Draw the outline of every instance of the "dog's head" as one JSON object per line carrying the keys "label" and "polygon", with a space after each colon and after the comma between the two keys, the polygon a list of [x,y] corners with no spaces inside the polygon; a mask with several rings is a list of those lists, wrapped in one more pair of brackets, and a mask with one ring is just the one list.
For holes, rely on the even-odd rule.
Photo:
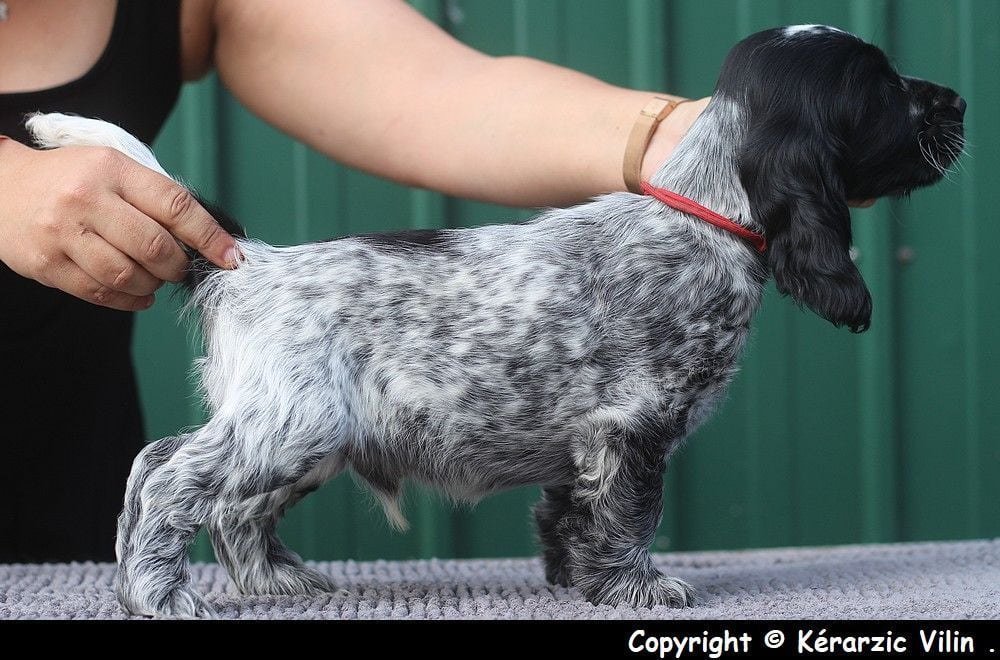
{"label": "dog's head", "polygon": [[826,26],[798,26],[758,32],[734,46],[727,58],[715,93],[736,101],[746,112],[747,134],[738,154],[739,174],[756,221],[765,229],[769,246],[769,261],[779,292],[790,295],[839,327],[844,324],[857,333],[870,325],[871,297],[849,254],[851,231],[848,201],[903,195],[939,180],[964,147],[963,118],[966,103],[954,90],[897,73],[881,50],[848,33]]}

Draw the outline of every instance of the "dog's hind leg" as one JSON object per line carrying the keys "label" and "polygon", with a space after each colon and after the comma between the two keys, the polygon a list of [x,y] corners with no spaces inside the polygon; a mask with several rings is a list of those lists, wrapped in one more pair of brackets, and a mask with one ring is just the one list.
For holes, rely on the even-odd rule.
{"label": "dog's hind leg", "polygon": [[613,605],[626,604],[635,607],[652,607],[658,605],[681,607],[694,603],[694,590],[682,581],[665,575],[654,566],[649,552],[662,512],[662,477],[668,451],[678,442],[678,436],[671,431],[677,424],[658,424],[640,433],[628,426],[627,422],[618,424],[606,423],[595,425],[580,437],[575,452],[577,476],[570,493],[571,506],[562,523],[572,583],[593,603]]}
{"label": "dog's hind leg", "polygon": [[210,423],[187,436],[164,440],[149,446],[135,461],[130,479],[125,511],[120,520],[118,545],[119,569],[116,578],[116,592],[120,603],[129,613],[151,616],[203,617],[215,614],[190,584],[187,568],[187,549],[195,533],[207,518],[225,484],[228,467],[236,458],[235,443],[230,428]]}
{"label": "dog's hind leg", "polygon": [[235,586],[242,594],[265,595],[284,595],[330,593],[338,590],[328,577],[304,565],[300,557],[284,545],[276,534],[276,527],[284,513],[301,499],[343,470],[344,462],[340,454],[330,454],[295,483],[225,508],[227,512],[208,523],[208,529],[217,559],[226,569]]}
{"label": "dog's hind leg", "polygon": [[571,509],[571,486],[565,486],[548,486],[544,488],[542,498],[534,508],[534,515],[543,552],[546,578],[550,583],[569,587],[571,583],[566,545],[566,526],[565,517]]}
{"label": "dog's hind leg", "polygon": [[[270,502],[279,509],[296,496],[295,487],[333,452],[334,441],[313,441],[256,426],[237,427],[230,421],[213,418],[208,424],[191,434],[172,456],[151,472],[139,488],[137,514],[121,544],[127,551],[120,561],[117,588],[119,599],[125,609],[134,614],[190,617],[211,616],[213,612],[191,585],[187,567],[186,551],[196,531],[203,525],[214,524],[230,515],[241,515],[245,504]],[[251,528],[257,540],[271,540],[260,534],[261,528]],[[280,543],[260,549],[284,550]],[[317,478],[329,473],[321,469],[312,477]],[[241,433],[251,433],[254,437],[241,437]]]}
{"label": "dog's hind leg", "polygon": [[[146,481],[153,472],[161,466],[190,438],[191,434],[185,434],[178,436],[164,438],[145,446],[134,459],[131,471],[127,482],[123,509],[119,517],[116,542],[116,556],[120,564],[119,571],[123,571],[122,561],[132,555],[131,539],[138,519],[141,513],[141,492]],[[119,573],[119,582],[125,577]]]}

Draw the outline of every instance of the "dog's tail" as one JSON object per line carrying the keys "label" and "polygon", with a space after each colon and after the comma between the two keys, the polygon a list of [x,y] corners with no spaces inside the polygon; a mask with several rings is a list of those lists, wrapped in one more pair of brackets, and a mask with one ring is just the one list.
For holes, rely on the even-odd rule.
{"label": "dog's tail", "polygon": [[[189,264],[181,285],[190,292],[194,292],[210,274],[221,269],[198,252],[186,246],[182,246],[189,257]],[[222,228],[233,237],[245,239],[247,235],[245,229],[231,216],[215,204],[208,202],[193,192],[198,201],[213,217]]]}
{"label": "dog's tail", "polygon": [[[233,237],[246,238],[246,231],[237,221],[216,206],[205,201],[185,184],[164,170],[149,147],[120,127],[104,121],[59,113],[36,113],[27,118],[25,124],[29,133],[39,147],[48,149],[70,146],[98,146],[114,148],[141,164],[179,183],[189,189],[198,201],[214,218],[219,225]],[[211,273],[221,269],[189,247],[183,246],[190,260],[182,286],[190,292],[194,292]]]}

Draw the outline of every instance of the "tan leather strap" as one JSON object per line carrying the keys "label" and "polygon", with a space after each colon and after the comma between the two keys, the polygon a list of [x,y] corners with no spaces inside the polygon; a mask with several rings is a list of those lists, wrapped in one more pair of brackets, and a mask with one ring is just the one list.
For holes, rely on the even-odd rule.
{"label": "tan leather strap", "polygon": [[644,155],[652,136],[660,122],[665,118],[681,103],[686,101],[675,101],[661,97],[653,97],[641,111],[630,133],[626,146],[623,163],[623,178],[628,191],[641,195],[641,168]]}

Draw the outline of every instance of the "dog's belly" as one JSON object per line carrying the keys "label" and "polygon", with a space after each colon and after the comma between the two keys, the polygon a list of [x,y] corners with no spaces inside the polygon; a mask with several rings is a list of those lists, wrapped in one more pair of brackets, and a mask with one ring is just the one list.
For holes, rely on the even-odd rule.
{"label": "dog's belly", "polygon": [[499,437],[429,438],[419,443],[401,442],[397,439],[367,442],[363,450],[353,446],[344,452],[350,466],[357,474],[377,491],[396,494],[405,480],[411,479],[440,490],[458,500],[474,502],[487,495],[524,485],[566,483],[574,478],[568,437],[537,437],[533,443],[520,438]]}

